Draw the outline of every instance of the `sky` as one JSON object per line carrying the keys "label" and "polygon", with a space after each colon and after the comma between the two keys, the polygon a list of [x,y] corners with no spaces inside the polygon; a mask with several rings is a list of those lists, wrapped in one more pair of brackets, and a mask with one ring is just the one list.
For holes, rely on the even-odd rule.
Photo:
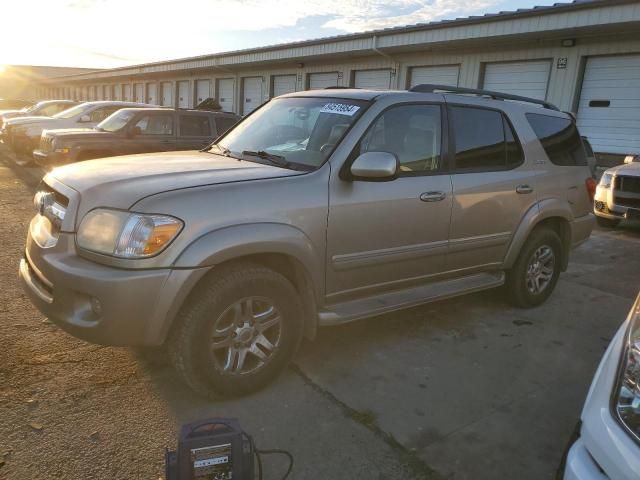
{"label": "sky", "polygon": [[535,5],[552,5],[554,0],[256,0],[2,0],[0,65],[41,65],[98,68],[107,68],[270,45],[389,27],[531,7]]}

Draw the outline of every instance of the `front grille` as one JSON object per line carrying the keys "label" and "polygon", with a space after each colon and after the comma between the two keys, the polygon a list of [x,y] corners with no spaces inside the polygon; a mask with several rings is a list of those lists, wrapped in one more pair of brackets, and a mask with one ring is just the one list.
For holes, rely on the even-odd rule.
{"label": "front grille", "polygon": [[617,205],[628,207],[636,208],[640,208],[640,198],[632,198],[620,197],[616,196],[615,198],[614,196],[614,203]]}
{"label": "front grille", "polygon": [[48,152],[53,150],[53,137],[48,135],[42,135],[40,141],[40,150],[44,152]]}
{"label": "front grille", "polygon": [[640,193],[640,177],[626,176],[616,176],[615,185],[615,189],[623,192],[636,193]]}

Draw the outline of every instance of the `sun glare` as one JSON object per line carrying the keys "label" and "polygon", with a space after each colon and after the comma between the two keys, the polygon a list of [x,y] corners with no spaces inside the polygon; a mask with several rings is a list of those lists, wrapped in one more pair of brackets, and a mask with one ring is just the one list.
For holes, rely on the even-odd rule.
{"label": "sun glare", "polygon": [[4,73],[6,69],[6,67],[4,65],[0,64],[0,74]]}

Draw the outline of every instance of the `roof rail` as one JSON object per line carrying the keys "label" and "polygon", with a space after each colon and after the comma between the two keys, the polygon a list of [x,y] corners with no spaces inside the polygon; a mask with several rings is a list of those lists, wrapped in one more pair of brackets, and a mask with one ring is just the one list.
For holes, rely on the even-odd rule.
{"label": "roof rail", "polygon": [[546,101],[523,96],[516,95],[492,91],[487,90],[432,84],[419,84],[409,89],[410,92],[431,93],[438,91],[453,93],[470,94],[485,96],[498,100],[511,100],[535,104],[540,105],[548,109],[559,111],[558,107]]}

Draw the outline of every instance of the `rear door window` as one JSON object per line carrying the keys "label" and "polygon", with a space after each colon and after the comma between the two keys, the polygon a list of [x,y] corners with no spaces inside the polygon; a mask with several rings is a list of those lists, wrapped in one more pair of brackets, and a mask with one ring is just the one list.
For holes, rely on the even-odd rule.
{"label": "rear door window", "polygon": [[237,119],[232,117],[216,116],[215,119],[217,135],[221,135],[227,131],[233,126],[237,123]]}
{"label": "rear door window", "polygon": [[523,162],[523,154],[512,127],[501,112],[482,108],[453,106],[449,108],[451,129],[455,140],[455,171],[490,171],[503,170],[516,167]]}
{"label": "rear door window", "polygon": [[190,137],[195,136],[212,136],[211,131],[211,127],[208,116],[204,115],[180,115],[180,136],[186,136]]}
{"label": "rear door window", "polygon": [[139,127],[142,135],[173,135],[173,115],[160,114],[158,115],[146,115],[142,117],[136,122],[135,126]]}
{"label": "rear door window", "polygon": [[575,124],[571,119],[551,116],[542,114],[527,113],[526,116],[528,121],[543,147],[550,161],[556,165],[565,166],[580,166],[587,165],[586,155],[583,143]]}

